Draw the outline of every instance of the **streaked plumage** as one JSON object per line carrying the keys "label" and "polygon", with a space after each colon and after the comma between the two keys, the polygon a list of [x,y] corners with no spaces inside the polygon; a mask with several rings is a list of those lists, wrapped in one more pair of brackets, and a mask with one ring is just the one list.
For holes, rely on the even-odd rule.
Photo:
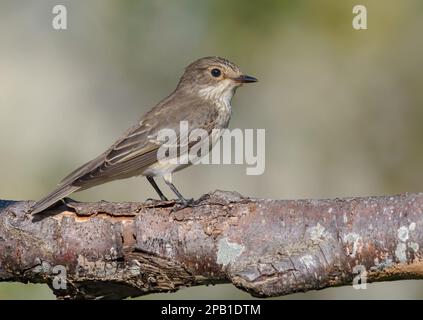
{"label": "streaked plumage", "polygon": [[[255,82],[255,78],[244,76],[236,65],[223,58],[215,57],[207,57],[195,61],[187,67],[174,92],[160,102],[142,117],[138,123],[131,128],[106,151],[96,158],[80,167],[64,178],[55,190],[34,205],[32,213],[41,212],[72,192],[79,191],[114,180],[140,175],[146,176],[162,199],[166,199],[154,182],[153,177],[161,176],[182,201],[186,201],[171,183],[171,173],[187,166],[187,165],[164,164],[157,161],[157,152],[162,143],[157,140],[157,134],[162,129],[173,129],[179,137],[180,121],[188,121],[190,130],[197,128],[205,129],[210,135],[213,128],[227,128],[231,114],[230,101],[237,87],[246,82]],[[222,76],[216,77],[210,74],[213,69],[219,69]]]}

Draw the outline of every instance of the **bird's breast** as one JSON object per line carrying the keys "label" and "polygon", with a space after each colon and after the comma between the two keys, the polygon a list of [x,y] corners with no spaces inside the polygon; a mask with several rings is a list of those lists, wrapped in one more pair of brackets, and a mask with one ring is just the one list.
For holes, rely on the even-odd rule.
{"label": "bird's breast", "polygon": [[231,116],[231,106],[229,102],[222,100],[224,101],[219,101],[216,103],[216,107],[218,111],[217,113],[216,124],[216,128],[223,129],[224,129],[228,127]]}
{"label": "bird's breast", "polygon": [[[197,147],[199,147],[204,144],[208,144],[208,148],[205,149],[211,150],[220,138],[222,134],[224,129],[228,127],[231,116],[231,106],[229,102],[222,99],[214,103],[215,111],[212,121],[212,127],[208,139],[199,141]],[[178,163],[175,163],[174,160],[157,162],[151,165],[142,172],[143,175],[150,176],[163,176],[173,172],[178,171],[190,165],[191,165],[188,154],[179,155]]]}

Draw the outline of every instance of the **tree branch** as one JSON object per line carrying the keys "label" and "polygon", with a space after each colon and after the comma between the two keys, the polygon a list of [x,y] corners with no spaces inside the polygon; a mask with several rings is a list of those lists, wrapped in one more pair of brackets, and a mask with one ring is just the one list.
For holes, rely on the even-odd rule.
{"label": "tree branch", "polygon": [[[39,282],[47,283],[59,298],[122,298],[166,291],[175,291],[182,287],[215,283],[230,283],[259,297],[277,296],[332,286],[351,285],[358,272],[367,271],[367,282],[423,278],[423,194],[406,194],[388,197],[376,197],[323,200],[270,200],[245,198],[234,192],[216,191],[203,197],[198,206],[171,213],[174,202],[124,203],[80,203],[73,201],[34,217],[25,213],[33,201],[0,201],[0,281]],[[66,289],[63,289],[63,269],[63,265],[66,271]]]}

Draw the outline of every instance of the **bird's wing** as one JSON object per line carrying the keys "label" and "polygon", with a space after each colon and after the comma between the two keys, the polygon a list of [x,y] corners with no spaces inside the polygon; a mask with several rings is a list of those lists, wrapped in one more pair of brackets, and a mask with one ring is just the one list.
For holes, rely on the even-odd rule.
{"label": "bird's wing", "polygon": [[140,120],[139,124],[133,127],[129,130],[114,144],[104,153],[76,170],[63,180],[60,185],[64,185],[69,184],[77,186],[83,189],[112,180],[128,177],[138,174],[151,165],[157,162],[157,152],[163,143],[157,139],[158,134],[161,129],[171,129],[175,131],[177,139],[176,143],[180,145],[188,142],[181,140],[180,131],[180,121],[188,121],[189,129],[200,128],[211,131],[217,110],[213,104],[197,99],[181,99],[175,98],[158,105],[149,112]]}

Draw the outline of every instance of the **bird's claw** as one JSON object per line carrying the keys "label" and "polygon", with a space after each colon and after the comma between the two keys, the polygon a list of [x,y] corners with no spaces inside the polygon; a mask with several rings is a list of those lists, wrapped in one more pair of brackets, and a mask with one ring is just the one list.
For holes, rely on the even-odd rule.
{"label": "bird's claw", "polygon": [[188,199],[183,199],[177,200],[177,201],[171,211],[172,212],[176,212],[188,207],[193,207],[196,205],[196,201],[192,198]]}

